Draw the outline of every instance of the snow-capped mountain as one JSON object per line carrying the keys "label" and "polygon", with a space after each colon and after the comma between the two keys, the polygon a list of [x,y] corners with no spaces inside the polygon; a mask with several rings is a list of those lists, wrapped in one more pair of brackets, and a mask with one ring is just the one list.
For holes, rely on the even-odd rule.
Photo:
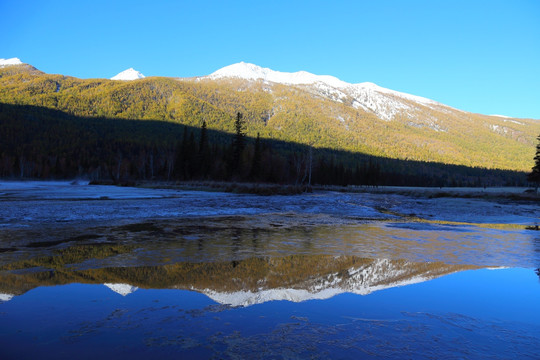
{"label": "snow-capped mountain", "polygon": [[367,295],[375,291],[423,282],[445,275],[464,270],[466,267],[429,263],[419,263],[396,261],[385,259],[376,259],[372,263],[349,269],[345,274],[338,272],[315,278],[311,278],[292,287],[282,288],[264,288],[264,284],[257,290],[245,290],[226,292],[209,289],[193,289],[203,293],[218,303],[234,306],[248,306],[276,300],[285,300],[295,302],[301,302],[309,300],[318,300],[327,299],[343,293],[352,293],[362,295]]}
{"label": "snow-capped mountain", "polygon": [[131,284],[115,283],[105,283],[104,285],[113,291],[123,296],[129,295],[139,289],[138,288],[138,287],[130,285]]}
{"label": "snow-capped mountain", "polygon": [[241,62],[220,69],[205,78],[212,79],[235,78],[249,80],[261,80],[266,83],[276,83],[288,85],[308,86],[312,92],[335,101],[352,104],[354,108],[372,112],[384,120],[391,120],[401,111],[407,111],[412,115],[419,107],[444,107],[444,105],[429,99],[392,90],[384,88],[370,82],[351,84],[329,75],[316,75],[308,72],[302,71],[292,73],[275,71],[268,68],[263,68],[253,64]]}
{"label": "snow-capped mountain", "polygon": [[140,72],[132,68],[123,71],[111,78],[111,80],[119,80],[128,81],[140,79],[145,78],[145,76]]}
{"label": "snow-capped mountain", "polygon": [[0,68],[2,68],[8,66],[17,65],[21,65],[23,64],[19,58],[14,58],[6,59],[0,58]]}
{"label": "snow-capped mountain", "polygon": [[220,69],[209,75],[208,77],[214,79],[231,77],[252,80],[258,80],[260,79],[265,81],[293,85],[306,84],[323,83],[336,88],[343,88],[351,85],[332,76],[324,75],[316,75],[303,71],[292,73],[275,71],[268,68],[264,68],[250,63],[241,62],[239,63],[233,64]]}
{"label": "snow-capped mountain", "polygon": [[[207,76],[183,78],[170,78],[154,77],[140,82],[141,87],[127,87],[120,84],[112,84],[123,96],[108,98],[109,91],[98,92],[101,101],[87,100],[96,96],[92,88],[112,86],[101,79],[78,79],[43,73],[29,64],[11,66],[6,64],[18,64],[21,60],[3,59],[0,80],[4,102],[35,105],[44,101],[55,105],[60,97],[62,102],[88,102],[96,105],[85,110],[94,116],[108,116],[112,118],[151,118],[163,113],[162,120],[191,125],[210,119],[207,126],[220,131],[228,131],[227,119],[239,111],[243,113],[248,124],[247,135],[253,137],[258,133],[267,138],[312,146],[380,156],[391,159],[423,161],[459,165],[528,171],[540,128],[538,120],[476,114],[456,109],[429,99],[384,88],[369,82],[351,84],[332,76],[311,74],[305,71],[291,73],[275,71],[252,64],[240,63],[227,66]],[[129,68],[111,79],[124,81],[143,78],[142,73]],[[45,79],[51,86],[45,88],[39,99],[29,96],[35,84],[33,80],[37,83]],[[82,86],[85,90],[75,98],[70,90],[73,81],[80,84],[101,81],[91,86]],[[143,90],[154,94],[149,97],[133,94]],[[26,78],[17,77],[20,73],[32,76],[32,81]]]}

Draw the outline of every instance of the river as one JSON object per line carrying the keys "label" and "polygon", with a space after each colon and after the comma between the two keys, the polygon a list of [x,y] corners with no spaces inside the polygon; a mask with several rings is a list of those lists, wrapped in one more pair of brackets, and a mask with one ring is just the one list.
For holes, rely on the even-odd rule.
{"label": "river", "polygon": [[324,192],[291,196],[264,196],[210,192],[86,185],[82,182],[4,182],[0,182],[0,358],[42,358],[44,353],[56,358],[147,358],[151,356],[162,358],[449,358],[537,358],[540,347],[540,284],[536,269],[540,267],[540,232],[530,229],[540,223],[539,203],[498,198],[436,197],[392,194]]}

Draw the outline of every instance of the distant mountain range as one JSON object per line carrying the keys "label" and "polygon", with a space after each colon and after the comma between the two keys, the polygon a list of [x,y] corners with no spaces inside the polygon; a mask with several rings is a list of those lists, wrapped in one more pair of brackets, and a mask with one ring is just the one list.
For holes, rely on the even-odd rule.
{"label": "distant mountain range", "polygon": [[317,75],[302,71],[293,73],[280,72],[246,63],[233,64],[206,76],[191,78],[146,77],[134,69],[123,71],[111,79],[79,79],[67,76],[46,74],[16,59],[0,59],[0,103],[41,106],[81,116],[164,121],[199,127],[205,120],[209,129],[232,132],[235,114],[240,111],[244,116],[247,135],[281,140],[323,148],[341,150],[397,159],[412,160],[509,170],[530,171],[535,149],[536,137],[540,132],[540,121],[471,113],[459,110],[432,100],[383,88],[372,83],[350,84],[331,76]]}

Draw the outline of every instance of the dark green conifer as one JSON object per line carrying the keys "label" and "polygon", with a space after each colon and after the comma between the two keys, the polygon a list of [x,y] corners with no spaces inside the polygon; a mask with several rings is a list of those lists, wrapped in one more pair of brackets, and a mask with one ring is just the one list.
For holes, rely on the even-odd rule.
{"label": "dark green conifer", "polygon": [[535,164],[532,169],[531,173],[528,174],[528,181],[535,184],[536,193],[537,191],[538,193],[538,188],[540,184],[540,134],[537,139],[538,139],[538,143],[536,147],[536,153],[534,158],[535,162]]}
{"label": "dark green conifer", "polygon": [[245,144],[244,139],[245,135],[243,127],[242,114],[238,111],[235,123],[235,136],[233,142],[233,153],[232,166],[233,170],[237,170],[240,166],[241,157]]}

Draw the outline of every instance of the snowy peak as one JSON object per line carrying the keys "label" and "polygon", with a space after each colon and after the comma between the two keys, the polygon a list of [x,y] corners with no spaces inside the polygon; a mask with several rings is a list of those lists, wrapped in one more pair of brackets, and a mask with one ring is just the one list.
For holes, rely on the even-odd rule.
{"label": "snowy peak", "polygon": [[128,81],[140,79],[145,78],[145,76],[141,73],[132,68],[123,71],[110,79],[113,80],[119,80]]}
{"label": "snowy peak", "polygon": [[7,67],[5,66],[21,65],[23,64],[19,58],[14,58],[6,59],[0,58],[0,68]]}
{"label": "snowy peak", "polygon": [[275,71],[268,68],[264,68],[250,63],[241,62],[236,64],[230,65],[218,70],[210,75],[208,76],[213,79],[226,78],[237,78],[249,80],[260,80],[291,85],[323,83],[333,87],[346,87],[351,85],[332,76],[326,75],[315,75],[305,71],[301,71],[292,73]]}
{"label": "snowy peak", "polygon": [[299,85],[306,86],[310,92],[330,99],[334,101],[352,103],[353,108],[362,109],[373,113],[383,120],[392,120],[399,112],[405,112],[410,116],[414,116],[416,111],[421,111],[418,105],[430,107],[443,105],[432,100],[384,88],[370,82],[351,84],[329,75],[316,75],[305,71],[301,71],[292,73],[276,71],[248,63],[241,62],[220,69],[206,77],[210,79],[235,78],[252,81],[261,80],[267,83],[278,83],[288,85]]}

